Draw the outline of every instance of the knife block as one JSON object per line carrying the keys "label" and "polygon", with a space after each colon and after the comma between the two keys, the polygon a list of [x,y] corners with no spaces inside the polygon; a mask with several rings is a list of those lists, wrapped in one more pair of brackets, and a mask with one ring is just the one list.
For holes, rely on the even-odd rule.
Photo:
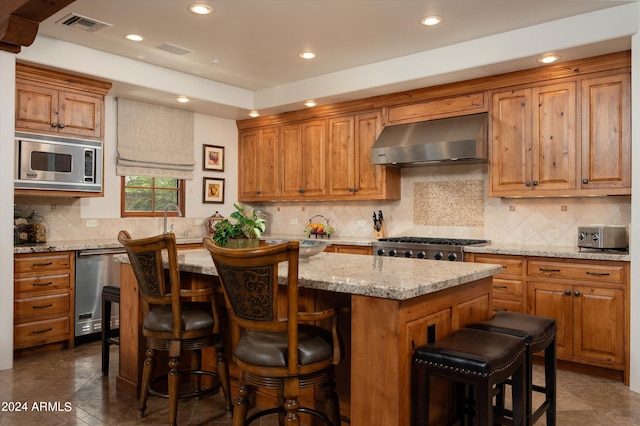
{"label": "knife block", "polygon": [[386,238],[387,237],[387,233],[385,223],[383,222],[380,228],[380,230],[376,230],[374,227],[374,237],[377,241],[378,240],[382,238]]}

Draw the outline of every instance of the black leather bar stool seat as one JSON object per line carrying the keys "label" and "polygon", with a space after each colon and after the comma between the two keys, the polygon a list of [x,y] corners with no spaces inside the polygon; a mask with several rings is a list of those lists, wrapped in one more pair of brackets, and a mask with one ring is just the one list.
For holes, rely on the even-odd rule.
{"label": "black leather bar stool seat", "polygon": [[111,311],[112,303],[120,304],[120,288],[115,286],[104,286],[102,292],[102,370],[103,376],[108,376],[109,370],[110,346],[113,345],[119,345],[119,338],[112,335],[111,328]]}
{"label": "black leather bar stool seat", "polygon": [[[525,340],[519,337],[464,328],[455,331],[449,335],[433,343],[426,344],[415,349],[412,360],[411,389],[412,426],[425,426],[429,424],[430,376],[437,376],[453,381],[458,389],[457,394],[461,393],[459,389],[472,384],[476,418],[478,426],[489,426],[494,424],[523,425],[525,420]],[[494,387],[510,378],[512,379],[512,409],[509,413],[496,411],[493,405]],[[462,420],[464,407],[458,403],[458,420]]]}
{"label": "black leather bar stool seat", "polygon": [[[527,371],[526,375],[527,401],[526,410],[527,426],[533,425],[546,411],[546,426],[555,426],[556,422],[556,321],[553,319],[537,316],[511,312],[499,312],[490,319],[468,325],[469,328],[505,334],[524,338],[526,343],[526,363]],[[533,354],[544,350],[545,386],[533,385],[532,372]],[[534,412],[533,401],[533,391],[543,393],[545,397],[544,401]]]}

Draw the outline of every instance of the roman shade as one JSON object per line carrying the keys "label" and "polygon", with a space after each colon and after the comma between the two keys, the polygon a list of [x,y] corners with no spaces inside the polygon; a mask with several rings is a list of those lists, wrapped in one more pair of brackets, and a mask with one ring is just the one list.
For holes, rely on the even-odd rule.
{"label": "roman shade", "polygon": [[194,116],[192,112],[139,102],[123,98],[117,98],[117,112],[118,124],[117,139],[117,161],[116,174],[122,176],[140,176],[165,177],[179,179],[192,179],[195,164],[194,149]]}

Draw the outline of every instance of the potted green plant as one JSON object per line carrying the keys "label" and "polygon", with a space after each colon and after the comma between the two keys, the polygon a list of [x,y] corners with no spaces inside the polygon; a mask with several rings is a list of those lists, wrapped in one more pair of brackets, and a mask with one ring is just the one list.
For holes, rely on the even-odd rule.
{"label": "potted green plant", "polygon": [[265,230],[265,220],[258,217],[254,211],[247,213],[244,208],[234,203],[236,211],[232,212],[229,218],[221,220],[214,225],[212,239],[219,247],[234,248],[240,248],[257,247],[259,244],[259,238]]}

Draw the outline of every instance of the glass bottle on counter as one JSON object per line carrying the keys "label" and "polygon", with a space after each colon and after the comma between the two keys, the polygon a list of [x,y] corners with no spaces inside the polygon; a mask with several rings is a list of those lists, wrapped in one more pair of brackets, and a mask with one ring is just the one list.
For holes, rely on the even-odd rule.
{"label": "glass bottle on counter", "polygon": [[42,217],[38,214],[36,210],[33,210],[31,215],[27,219],[29,226],[28,230],[29,238],[29,242],[34,243],[46,243],[46,226],[43,221]]}

